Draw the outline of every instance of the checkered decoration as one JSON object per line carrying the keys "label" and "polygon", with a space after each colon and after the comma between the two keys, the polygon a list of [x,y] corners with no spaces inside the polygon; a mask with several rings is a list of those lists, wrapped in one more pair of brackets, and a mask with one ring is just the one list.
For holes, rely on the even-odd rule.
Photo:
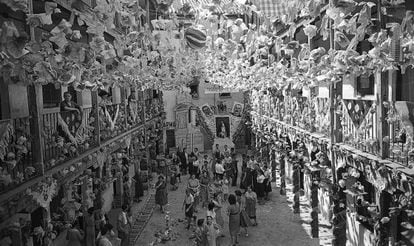
{"label": "checkered decoration", "polygon": [[272,19],[276,19],[288,14],[288,10],[287,1],[283,2],[282,0],[254,0],[253,3],[263,14],[264,16],[269,18]]}

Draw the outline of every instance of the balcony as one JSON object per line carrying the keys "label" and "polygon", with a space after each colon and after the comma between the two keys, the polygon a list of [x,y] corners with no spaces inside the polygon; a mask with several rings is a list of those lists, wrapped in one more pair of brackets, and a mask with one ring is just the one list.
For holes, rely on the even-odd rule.
{"label": "balcony", "polygon": [[93,108],[84,108],[81,115],[75,111],[68,111],[60,112],[60,109],[46,111],[42,114],[43,138],[43,157],[45,165],[44,166],[45,170],[48,170],[61,163],[81,154],[90,149],[98,146],[97,132],[95,127],[95,118]]}
{"label": "balcony", "polygon": [[1,158],[0,163],[0,193],[10,190],[25,182],[41,175],[41,166],[34,164],[32,147],[33,145],[33,140],[31,137],[31,122],[29,117],[20,118],[0,121],[0,132],[1,136],[0,151]]}
{"label": "balcony", "polygon": [[388,148],[388,158],[393,161],[401,164],[405,166],[410,166],[414,165],[414,143],[412,138],[413,134],[414,114],[414,102],[402,101],[398,101],[393,104],[388,103],[387,110],[388,110],[387,117],[387,121],[389,125],[389,130],[388,128],[389,135],[383,140]]}

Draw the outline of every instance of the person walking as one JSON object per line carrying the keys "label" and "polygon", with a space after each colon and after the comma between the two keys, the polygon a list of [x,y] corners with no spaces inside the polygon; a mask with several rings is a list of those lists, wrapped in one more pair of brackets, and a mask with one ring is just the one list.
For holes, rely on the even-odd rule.
{"label": "person walking", "polygon": [[87,214],[85,217],[85,230],[86,234],[85,237],[86,245],[95,245],[95,219],[94,208],[92,207],[88,209]]}
{"label": "person walking", "polygon": [[84,237],[83,232],[79,229],[79,225],[77,221],[75,221],[67,232],[66,239],[68,242],[67,241],[67,246],[82,246],[82,242]]}
{"label": "person walking", "polygon": [[257,196],[255,192],[253,191],[251,186],[248,186],[245,194],[246,204],[246,212],[250,219],[254,221],[253,226],[257,226],[256,213]]}
{"label": "person walking", "polygon": [[234,194],[230,194],[228,199],[229,205],[227,209],[227,214],[229,217],[229,229],[231,240],[231,245],[234,246],[238,243],[238,234],[240,231],[240,208],[238,203],[237,202],[236,197]]}
{"label": "person walking", "polygon": [[134,200],[138,202],[142,201],[141,200],[140,198],[144,195],[144,191],[143,184],[141,179],[140,170],[138,170],[133,178],[133,179],[135,186],[135,194]]}
{"label": "person walking", "polygon": [[234,148],[232,148],[232,159],[231,163],[232,175],[233,176],[232,181],[232,186],[237,186],[238,170],[238,162],[236,158],[237,157],[235,151],[234,153]]}
{"label": "person walking", "polygon": [[155,186],[156,191],[155,196],[155,198],[156,204],[160,206],[161,213],[163,213],[165,212],[165,208],[164,207],[168,202],[167,184],[164,177],[161,175],[159,175],[158,180]]}
{"label": "person walking", "polygon": [[217,194],[214,194],[212,202],[214,203],[215,219],[219,227],[222,228],[224,227],[224,221],[222,213],[223,203],[222,198],[220,194],[216,193]]}
{"label": "person walking", "polygon": [[259,204],[263,204],[264,200],[265,192],[265,186],[264,182],[265,178],[264,173],[259,167],[256,171],[257,171],[256,185],[255,189],[257,193]]}
{"label": "person walking", "polygon": [[131,223],[129,219],[128,212],[128,207],[125,203],[123,206],[122,204],[122,210],[119,215],[118,218],[117,222],[118,236],[121,240],[121,246],[128,246],[129,244],[129,232],[131,227]]}
{"label": "person walking", "polygon": [[245,210],[245,198],[241,191],[239,190],[235,190],[236,200],[240,207],[240,227],[244,229],[245,235],[247,238],[248,236],[248,234],[247,227],[251,225],[250,219],[249,218]]}
{"label": "person walking", "polygon": [[221,161],[218,161],[215,166],[215,170],[216,176],[217,179],[222,180],[224,175],[225,170],[223,166]]}
{"label": "person walking", "polygon": [[194,203],[193,208],[196,213],[197,211],[197,207],[199,203],[200,195],[200,183],[199,181],[193,173],[188,181],[188,183],[187,188],[189,189],[194,199]]}
{"label": "person walking", "polygon": [[211,216],[207,216],[206,230],[208,246],[216,246],[217,244],[217,236],[219,232],[219,230],[215,224],[213,223],[213,219]]}
{"label": "person walking", "polygon": [[208,195],[208,186],[210,182],[210,179],[208,175],[207,171],[204,171],[200,180],[200,199],[201,197],[202,208],[206,207],[208,203],[209,200]]}
{"label": "person walking", "polygon": [[191,190],[187,188],[186,190],[186,194],[185,198],[183,202],[183,208],[185,212],[185,216],[187,221],[187,230],[190,229],[192,218],[193,220],[194,206],[194,198],[190,191]]}
{"label": "person walking", "polygon": [[195,231],[195,242],[196,246],[206,246],[208,245],[207,232],[207,228],[205,224],[204,223],[204,219],[198,219],[197,222],[197,227]]}
{"label": "person walking", "polygon": [[271,184],[272,178],[272,172],[271,168],[269,168],[266,164],[264,167],[264,177],[265,175],[264,184],[264,194],[265,192],[264,198],[267,202],[269,199],[269,193],[272,192]]}

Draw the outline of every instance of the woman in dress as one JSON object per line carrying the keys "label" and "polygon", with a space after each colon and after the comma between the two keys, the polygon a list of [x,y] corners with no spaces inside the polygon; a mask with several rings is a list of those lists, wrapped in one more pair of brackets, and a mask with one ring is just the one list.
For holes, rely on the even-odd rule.
{"label": "woman in dress", "polygon": [[248,186],[247,190],[245,194],[246,204],[246,211],[250,219],[254,221],[253,226],[257,226],[256,213],[256,212],[257,194],[253,191],[251,186]]}
{"label": "woman in dress", "polygon": [[96,239],[95,232],[95,219],[94,208],[92,207],[88,209],[87,214],[85,217],[85,225],[86,229],[85,230],[86,234],[85,236],[86,240],[85,240],[87,245],[95,245],[95,237]]}
{"label": "woman in dress", "polygon": [[223,203],[221,194],[215,193],[213,197],[212,203],[213,201],[215,208],[214,207],[215,214],[215,219],[220,228],[223,228],[224,226],[224,221],[223,217],[222,212]]}
{"label": "woman in dress", "polygon": [[160,206],[160,209],[163,214],[165,212],[164,207],[168,202],[167,191],[167,185],[165,180],[163,176],[161,174],[158,178],[158,180],[155,186],[156,192],[155,196],[156,204]]}
{"label": "woman in dress", "polygon": [[227,213],[229,217],[229,229],[231,240],[231,244],[234,246],[238,243],[238,239],[237,238],[238,234],[240,231],[240,208],[238,203],[237,202],[236,197],[234,194],[230,194],[228,199],[229,205],[227,209]]}
{"label": "woman in dress", "polygon": [[245,235],[247,238],[248,236],[247,227],[250,225],[247,214],[246,215],[245,208],[245,198],[240,190],[235,190],[236,200],[240,207],[240,227],[244,229]]}
{"label": "woman in dress", "polygon": [[214,225],[213,219],[211,216],[207,216],[206,230],[208,246],[215,246],[217,245],[217,241],[218,229],[215,224]]}
{"label": "woman in dress", "polygon": [[268,168],[266,164],[264,167],[264,175],[265,177],[264,184],[265,200],[268,201],[269,199],[268,195],[272,190],[271,185],[272,177],[272,173],[271,168]]}
{"label": "woman in dress", "polygon": [[203,208],[207,206],[209,200],[208,195],[208,186],[210,182],[210,179],[207,172],[205,171],[204,171],[200,180],[200,196]]}
{"label": "woman in dress", "polygon": [[194,206],[193,208],[196,213],[197,211],[197,207],[199,203],[200,181],[199,183],[199,181],[193,173],[188,181],[188,183],[187,188],[189,189],[191,193],[194,198]]}
{"label": "woman in dress", "polygon": [[72,225],[72,226],[67,232],[66,239],[68,242],[67,241],[67,246],[82,246],[82,242],[84,237],[83,234],[83,233],[79,228],[79,224],[76,222],[75,221]]}
{"label": "woman in dress", "polygon": [[258,195],[259,204],[263,204],[263,200],[265,195],[265,186],[264,182],[265,178],[264,173],[259,167],[257,170],[256,187],[257,197]]}
{"label": "woman in dress", "polygon": [[186,194],[185,198],[183,202],[183,207],[187,221],[187,230],[190,228],[192,219],[193,219],[194,207],[194,198],[189,189],[186,189]]}

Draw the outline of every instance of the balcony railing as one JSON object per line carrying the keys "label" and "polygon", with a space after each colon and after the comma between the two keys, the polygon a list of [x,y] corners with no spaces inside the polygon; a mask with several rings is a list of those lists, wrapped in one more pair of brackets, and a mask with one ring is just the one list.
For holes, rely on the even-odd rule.
{"label": "balcony railing", "polygon": [[44,154],[45,170],[52,168],[52,167],[97,146],[97,135],[95,129],[95,117],[92,108],[84,108],[82,114],[80,114],[76,111],[64,111],[60,112],[58,109],[53,111],[42,113],[43,137],[43,146]]}
{"label": "balcony railing", "polygon": [[35,165],[33,159],[31,131],[30,118],[25,116],[24,118],[19,118],[0,121],[1,141],[0,146],[0,150],[2,158],[0,168],[0,194],[15,187],[22,183],[39,176],[41,173],[41,167]]}
{"label": "balcony railing", "polygon": [[388,145],[389,149],[388,154],[389,159],[395,162],[398,162],[406,166],[410,165],[414,165],[414,148],[413,131],[414,117],[414,103],[412,102],[401,101],[397,102],[389,108],[388,121],[390,126],[389,131],[390,129],[389,139],[385,141]]}
{"label": "balcony railing", "polygon": [[343,142],[349,145],[362,151],[376,155],[380,154],[379,153],[379,144],[377,130],[378,125],[376,107],[373,101],[363,100],[343,100],[342,115],[341,123],[342,127]]}
{"label": "balcony railing", "polygon": [[112,138],[128,130],[127,118],[126,113],[125,104],[114,104],[112,105],[101,105],[99,108],[99,112],[100,134],[101,142],[107,141],[107,140]]}

